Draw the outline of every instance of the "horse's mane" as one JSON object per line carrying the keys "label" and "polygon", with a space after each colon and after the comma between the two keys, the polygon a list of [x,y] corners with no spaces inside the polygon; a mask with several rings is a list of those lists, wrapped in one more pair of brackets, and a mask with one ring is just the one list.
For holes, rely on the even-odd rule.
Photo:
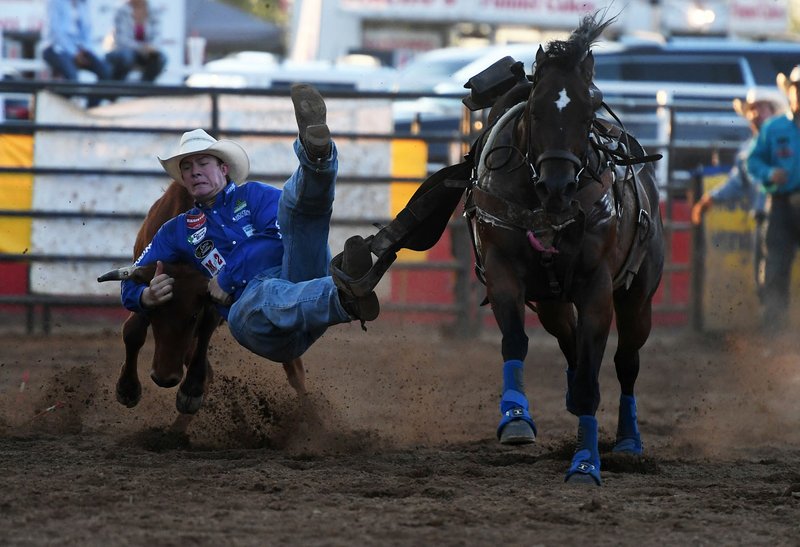
{"label": "horse's mane", "polygon": [[604,21],[600,11],[584,16],[580,24],[571,34],[567,40],[555,40],[548,43],[545,52],[547,62],[555,62],[566,67],[572,67],[577,65],[585,58],[591,47],[597,40],[605,29],[616,20],[616,15]]}

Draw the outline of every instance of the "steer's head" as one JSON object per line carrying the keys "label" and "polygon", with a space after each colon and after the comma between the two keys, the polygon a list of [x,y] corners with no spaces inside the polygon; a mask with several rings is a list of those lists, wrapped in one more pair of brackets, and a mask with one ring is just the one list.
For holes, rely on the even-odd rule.
{"label": "steer's head", "polygon": [[[189,265],[179,264],[164,264],[164,272],[175,279],[173,290],[173,298],[164,304],[146,312],[151,325],[155,344],[151,373],[152,380],[161,387],[172,387],[181,382],[185,366],[189,366],[193,360],[202,360],[201,366],[205,366],[207,344],[211,334],[220,321],[220,317],[208,294],[208,278]],[[110,272],[100,277],[99,281],[128,279],[141,283],[148,284],[154,275],[156,264],[144,266],[124,268]]]}

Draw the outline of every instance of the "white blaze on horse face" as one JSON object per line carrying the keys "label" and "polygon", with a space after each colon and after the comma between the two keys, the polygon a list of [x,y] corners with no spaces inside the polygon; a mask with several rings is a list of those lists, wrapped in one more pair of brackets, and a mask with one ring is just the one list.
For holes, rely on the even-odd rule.
{"label": "white blaze on horse face", "polygon": [[570,100],[567,93],[566,89],[562,89],[559,94],[559,96],[556,102],[556,106],[557,106],[560,112],[569,104]]}

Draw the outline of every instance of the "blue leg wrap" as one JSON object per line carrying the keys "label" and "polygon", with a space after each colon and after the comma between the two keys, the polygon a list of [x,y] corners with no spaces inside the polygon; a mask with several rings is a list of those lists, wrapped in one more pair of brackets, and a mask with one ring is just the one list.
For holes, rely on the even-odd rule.
{"label": "blue leg wrap", "polygon": [[503,394],[501,398],[500,405],[501,420],[497,430],[497,436],[500,437],[503,429],[509,422],[520,419],[525,421],[530,425],[533,430],[535,436],[537,433],[536,426],[529,412],[529,403],[524,393],[523,374],[524,363],[519,360],[510,360],[504,363],[503,374]]}
{"label": "blue leg wrap", "polygon": [[571,390],[575,374],[575,370],[567,368],[566,371],[567,383],[566,396],[565,394],[566,403],[566,407],[567,411],[574,415],[578,415],[577,411],[571,396]]}
{"label": "blue leg wrap", "polygon": [[590,477],[598,486],[601,485],[600,468],[600,461],[598,445],[598,426],[596,418],[590,415],[584,415],[579,417],[579,422],[577,446],[571,465],[565,476],[565,481],[576,475],[586,477]]}
{"label": "blue leg wrap", "polygon": [[618,426],[616,436],[616,442],[612,452],[622,452],[640,455],[643,453],[643,448],[637,420],[636,401],[634,396],[621,395],[620,398],[618,420]]}

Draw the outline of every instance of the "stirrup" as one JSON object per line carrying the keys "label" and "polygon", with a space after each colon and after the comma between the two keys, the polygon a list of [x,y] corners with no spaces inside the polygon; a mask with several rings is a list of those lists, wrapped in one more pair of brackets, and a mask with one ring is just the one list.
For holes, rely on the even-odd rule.
{"label": "stirrup", "polygon": [[[359,278],[355,279],[351,277],[342,270],[343,256],[345,252],[341,252],[332,259],[330,264],[331,274],[337,281],[341,283],[340,288],[356,298],[362,298],[373,292],[378,283],[397,257],[396,252],[388,251],[380,255],[366,274]],[[374,236],[370,236],[364,239],[371,244]]]}

